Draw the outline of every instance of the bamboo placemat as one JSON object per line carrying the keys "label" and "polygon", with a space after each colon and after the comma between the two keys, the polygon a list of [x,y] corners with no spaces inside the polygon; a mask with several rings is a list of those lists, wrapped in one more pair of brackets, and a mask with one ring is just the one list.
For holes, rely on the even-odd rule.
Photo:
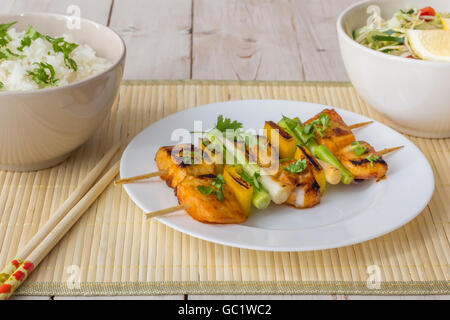
{"label": "bamboo placemat", "polygon": [[[183,234],[154,221],[146,221],[142,213],[121,188],[111,185],[41,264],[17,293],[24,295],[106,295],[203,294],[449,294],[449,246],[450,178],[450,139],[409,138],[423,151],[433,167],[436,183],[436,190],[430,203],[418,217],[403,227],[382,237],[356,245],[336,249],[298,253],[294,252],[277,253],[233,248],[204,241]],[[66,198],[114,141],[121,139],[125,144],[149,124],[172,113],[188,108],[213,102],[241,99],[283,99],[316,102],[350,110],[384,122],[383,118],[367,106],[358,96],[352,86],[346,83],[301,83],[169,81],[150,81],[146,82],[124,82],[120,91],[120,96],[109,117],[94,137],[59,166],[44,171],[28,173],[15,173],[0,171],[0,266],[12,259],[19,246],[23,246]],[[381,285],[379,289],[370,289],[366,283],[374,265],[380,267]],[[77,279],[82,281],[77,289]]]}

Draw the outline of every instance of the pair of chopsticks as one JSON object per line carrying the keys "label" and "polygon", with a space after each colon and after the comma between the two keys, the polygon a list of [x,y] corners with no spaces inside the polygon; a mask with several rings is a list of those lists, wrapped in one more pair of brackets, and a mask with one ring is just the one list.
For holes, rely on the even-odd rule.
{"label": "pair of chopsticks", "polygon": [[45,224],[19,252],[14,259],[7,264],[0,274],[0,300],[7,300],[13,293],[26,279],[29,275],[47,255],[59,241],[71,228],[106,188],[117,175],[119,172],[119,161],[114,164],[103,176],[96,184],[95,182],[111,160],[120,147],[120,143],[117,143],[107,152],[96,166],[90,171],[86,177],[57,211],[51,217]]}

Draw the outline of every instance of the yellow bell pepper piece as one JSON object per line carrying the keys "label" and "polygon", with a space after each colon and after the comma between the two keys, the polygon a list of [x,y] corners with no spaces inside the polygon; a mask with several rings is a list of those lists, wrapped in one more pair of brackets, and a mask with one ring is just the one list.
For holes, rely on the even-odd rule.
{"label": "yellow bell pepper piece", "polygon": [[253,186],[248,182],[241,177],[242,168],[238,166],[225,165],[223,175],[226,184],[232,191],[235,195],[239,203],[248,217],[250,213],[253,193]]}
{"label": "yellow bell pepper piece", "polygon": [[307,148],[299,146],[298,146],[295,153],[294,158],[296,160],[303,159],[307,159],[308,163],[312,166],[312,170],[314,177],[320,188],[320,193],[323,194],[325,190],[326,182],[326,178],[325,173],[322,167],[317,160],[312,155]]}
{"label": "yellow bell pepper piece", "polygon": [[[292,137],[285,131],[274,122],[272,121],[266,121],[264,128],[266,136],[269,142],[276,149],[278,149],[280,159],[292,159],[296,151],[296,146],[294,138]],[[275,139],[278,138],[278,141]]]}

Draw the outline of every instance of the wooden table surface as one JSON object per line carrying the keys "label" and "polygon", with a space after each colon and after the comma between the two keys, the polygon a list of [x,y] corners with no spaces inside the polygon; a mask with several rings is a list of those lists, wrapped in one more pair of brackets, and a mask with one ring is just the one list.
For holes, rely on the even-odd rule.
{"label": "wooden table surface", "polygon": [[[123,37],[127,45],[127,55],[125,79],[204,79],[227,80],[286,80],[309,81],[348,81],[339,51],[335,26],[337,17],[343,9],[360,0],[154,0],[1,0],[0,13],[13,13],[35,11],[73,14],[73,9],[80,8],[81,16],[109,26]],[[286,299],[372,299],[378,297],[368,296],[329,295],[325,296],[281,296]],[[142,297],[146,299],[162,298],[191,299],[213,298],[218,299],[243,297],[235,296],[179,296]],[[398,297],[404,299],[448,299],[449,296]],[[63,299],[68,297],[16,297],[16,299]],[[280,296],[243,296],[247,298],[276,299]],[[112,299],[127,297],[108,297]]]}

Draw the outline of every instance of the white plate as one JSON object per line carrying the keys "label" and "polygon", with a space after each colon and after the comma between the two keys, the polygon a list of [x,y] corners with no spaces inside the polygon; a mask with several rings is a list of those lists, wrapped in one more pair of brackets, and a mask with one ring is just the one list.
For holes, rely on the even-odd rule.
{"label": "white plate", "polygon": [[[430,165],[417,147],[402,135],[380,123],[376,122],[368,126],[355,130],[356,139],[369,141],[376,150],[401,145],[406,147],[384,157],[389,167],[386,179],[379,182],[372,181],[351,185],[328,186],[320,204],[313,208],[300,210],[285,206],[272,205],[264,211],[253,210],[251,216],[245,223],[232,225],[210,225],[197,222],[183,211],[156,218],[161,222],[177,230],[198,238],[217,243],[242,248],[275,251],[302,251],[334,248],[354,244],[380,236],[396,229],[409,221],[422,211],[431,198],[434,188],[434,178]],[[125,150],[121,162],[121,177],[129,177],[157,170],[154,160],[155,154],[159,147],[179,143],[179,140],[171,141],[172,132],[176,129],[182,128],[194,130],[194,121],[202,120],[204,130],[213,127],[219,114],[244,123],[244,129],[253,128],[261,128],[266,120],[278,121],[282,114],[292,117],[299,116],[302,120],[306,120],[324,109],[323,105],[294,101],[270,100],[248,100],[211,104],[179,112],[154,123],[137,135]],[[173,206],[178,204],[173,190],[157,177],[143,182],[125,185],[125,189],[131,198],[143,211],[148,212]],[[335,108],[347,124],[371,120],[355,113]]]}

